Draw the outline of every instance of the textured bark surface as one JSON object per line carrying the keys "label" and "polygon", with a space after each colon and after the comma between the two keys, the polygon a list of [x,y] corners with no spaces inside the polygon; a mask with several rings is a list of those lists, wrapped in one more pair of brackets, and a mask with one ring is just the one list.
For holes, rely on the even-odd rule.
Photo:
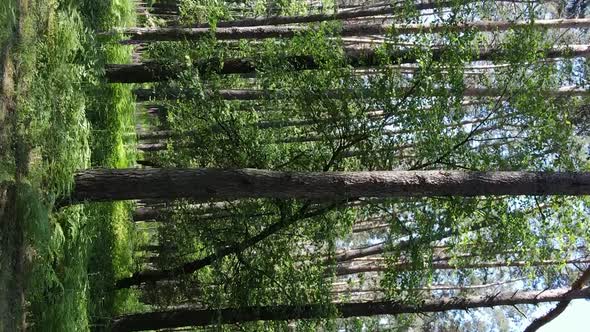
{"label": "textured bark surface", "polygon": [[373,245],[362,248],[356,249],[349,249],[342,253],[337,255],[334,258],[337,263],[349,261],[358,258],[369,256],[376,255],[384,253],[387,247],[388,243],[379,243],[374,245]]}
{"label": "textured bark surface", "polygon": [[[462,31],[467,30],[488,31],[503,31],[516,28],[531,27],[540,29],[551,28],[582,28],[590,26],[590,18],[582,18],[578,19],[535,20],[533,25],[528,21],[511,22],[507,21],[480,21],[468,22],[456,25],[438,24],[377,24],[373,23],[367,24],[346,24],[337,32],[341,37],[353,36],[383,35],[392,32],[399,34],[411,34],[423,32],[436,33],[446,31]],[[255,26],[251,27],[221,27],[212,32],[209,28],[158,27],[128,28],[118,30],[112,33],[122,33],[128,36],[132,41],[172,41],[197,40],[214,35],[217,40],[231,40],[277,38],[290,38],[302,32],[314,30],[304,26]]]}
{"label": "textured bark surface", "polygon": [[154,221],[165,215],[165,214],[164,210],[160,209],[143,207],[140,207],[135,210],[134,209],[133,215],[132,217],[134,222],[145,221],[154,220]]}
{"label": "textured bark surface", "polygon": [[[327,317],[327,309],[320,305],[313,305],[291,306],[281,305],[279,306],[253,307],[201,310],[192,310],[188,309],[136,314],[119,317],[113,320],[112,330],[117,332],[149,330],[190,326],[203,326],[221,323],[227,324],[240,322],[257,321],[307,319]],[[421,313],[436,312],[508,305],[529,304],[586,298],[590,296],[590,288],[571,291],[565,288],[542,291],[507,292],[490,295],[475,296],[462,298],[452,297],[433,300],[426,300],[419,304],[409,304],[397,302],[338,303],[334,304],[341,318],[381,315],[393,315],[405,313]]]}
{"label": "textured bark surface", "polygon": [[[303,16],[278,16],[255,18],[251,18],[240,20],[216,22],[216,27],[240,27],[253,26],[274,25],[317,22],[336,20],[343,20],[374,16],[395,14],[401,11],[401,8],[396,8],[389,5],[367,8],[361,8],[353,10],[339,12],[334,14],[319,14]],[[415,4],[415,10],[425,10],[452,6],[456,4],[454,1],[429,1]],[[204,28],[209,27],[209,24],[202,24],[195,27]],[[475,1],[464,1],[466,4]]]}
{"label": "textured bark surface", "polygon": [[79,172],[75,177],[75,187],[70,198],[72,203],[87,201],[105,201],[156,198],[177,198],[188,197],[205,200],[222,200],[246,198],[293,198],[323,200],[365,197],[414,197],[437,196],[519,195],[585,195],[590,193],[590,173],[496,172],[427,171],[336,172],[314,173],[282,172],[253,169],[222,170],[216,169],[97,169]]}
{"label": "textured bark surface", "polygon": [[[590,263],[590,259],[574,259],[564,261],[560,260],[526,261],[514,261],[506,262],[502,261],[492,262],[478,262],[463,264],[451,263],[447,260],[439,261],[432,264],[430,268],[434,270],[474,269],[494,268],[505,267],[543,266],[564,264],[585,264]],[[338,266],[336,269],[336,275],[339,276],[371,272],[381,272],[393,269],[400,270],[408,270],[417,269],[408,263],[401,262],[389,266],[382,264],[375,264],[371,263],[357,266]]]}
{"label": "textured bark surface", "polygon": [[[136,64],[107,64],[105,76],[108,82],[115,83],[141,83],[163,81],[175,78],[179,75],[180,70],[168,64],[153,62],[147,62]],[[241,58],[239,59],[214,59],[206,61],[197,61],[193,66],[201,71],[213,70],[220,74],[242,74],[255,73],[259,59]],[[346,59],[349,66],[356,67],[369,67],[383,64],[383,56],[373,49],[351,49],[346,52]],[[555,47],[544,52],[547,58],[584,56],[590,54],[590,45],[570,45],[566,47]],[[284,58],[284,62],[289,64],[293,70],[317,69],[321,67],[321,63],[315,60],[313,56],[302,55],[300,56],[292,56]],[[390,61],[397,64],[410,63],[415,63],[417,59],[414,51],[400,50],[393,52],[389,55]],[[505,51],[500,49],[488,49],[477,52],[472,57],[472,61],[479,61],[492,60],[503,55]],[[447,50],[444,47],[432,50],[432,58],[437,62]]]}
{"label": "textured bark surface", "polygon": [[141,140],[160,139],[165,139],[172,138],[174,133],[172,131],[168,130],[159,130],[154,131],[141,131],[137,133],[137,139],[141,141]]}
{"label": "textured bark surface", "polygon": [[386,229],[390,227],[390,223],[380,223],[382,224],[365,225],[367,226],[363,225],[356,226],[352,229],[352,233],[357,233],[368,232],[376,230],[382,230]]}
{"label": "textured bark surface", "polygon": [[[240,101],[261,100],[272,98],[279,99],[296,98],[296,95],[285,93],[281,91],[246,89],[226,89],[215,92],[222,100],[236,100]],[[137,101],[144,101],[161,99],[170,100],[189,98],[196,95],[197,91],[187,90],[171,90],[160,92],[155,91],[151,89],[135,89],[134,92]],[[354,90],[346,90],[328,90],[322,91],[317,94],[317,98],[341,98],[344,96],[373,97],[378,98],[380,93],[374,89]],[[559,97],[584,96],[590,94],[589,90],[573,86],[565,86],[556,89],[543,91],[549,95]],[[490,88],[468,87],[463,91],[463,95],[467,97],[495,97],[502,96],[504,91],[502,89]],[[404,88],[400,87],[400,94],[409,92],[408,88]],[[308,97],[313,98],[313,94]],[[442,92],[446,90],[439,90]]]}
{"label": "textured bark surface", "polygon": [[253,169],[220,170],[216,169],[97,169],[82,171],[75,176],[75,185],[69,202],[128,200],[133,199],[168,199],[188,197],[199,200],[226,200],[246,198],[267,198],[329,200],[352,199],[363,197],[411,197],[444,196],[511,195],[585,195],[590,193],[590,173],[501,172],[423,171],[332,172],[316,173],[283,172]]}
{"label": "textured bark surface", "polygon": [[136,148],[139,150],[146,152],[152,152],[163,151],[167,149],[168,147],[167,143],[139,143],[141,144],[137,144]]}

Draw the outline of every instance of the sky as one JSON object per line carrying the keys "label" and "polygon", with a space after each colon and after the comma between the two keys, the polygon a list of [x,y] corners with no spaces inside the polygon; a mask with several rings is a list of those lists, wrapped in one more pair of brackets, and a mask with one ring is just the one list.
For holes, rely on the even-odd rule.
{"label": "sky", "polygon": [[[586,300],[573,300],[562,314],[555,319],[538,330],[538,332],[586,332],[590,331],[590,322],[588,319],[590,315],[590,301]],[[535,317],[548,310],[544,308],[539,310]],[[551,308],[555,305],[549,307]]]}

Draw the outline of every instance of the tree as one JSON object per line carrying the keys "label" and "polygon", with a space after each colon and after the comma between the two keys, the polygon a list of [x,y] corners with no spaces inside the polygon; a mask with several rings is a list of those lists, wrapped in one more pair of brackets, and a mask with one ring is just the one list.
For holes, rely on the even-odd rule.
{"label": "tree", "polygon": [[[110,64],[106,66],[105,76],[108,82],[115,83],[140,83],[164,81],[178,77],[180,71],[171,67],[170,65],[155,61],[136,64]],[[200,71],[212,70],[219,74],[243,74],[256,72],[258,59],[248,58],[235,58],[231,59],[215,59],[204,61],[198,61],[192,65]],[[380,65],[384,62],[383,57],[373,49],[348,50],[345,57],[347,64],[353,67],[367,67]],[[540,48],[537,52],[544,53],[545,58],[566,57],[577,57],[584,56],[590,53],[590,45],[568,45],[554,47],[546,51]],[[322,65],[312,56],[304,55],[286,57],[283,61],[288,64],[294,70],[301,70],[318,69]],[[414,51],[402,51],[393,51],[388,54],[389,60],[393,63],[415,63],[417,59]],[[506,54],[506,50],[493,48],[479,51],[474,54],[472,61],[492,60]],[[439,60],[450,49],[436,48],[431,51],[433,60]]]}
{"label": "tree", "polygon": [[[216,91],[210,95],[214,96],[216,95],[224,100],[231,101],[235,100],[240,101],[263,100],[273,97],[281,97],[281,91],[270,91],[250,89],[229,89]],[[138,101],[145,101],[158,98],[169,99],[177,99],[182,96],[187,97],[196,97],[194,91],[186,90],[166,91],[161,95],[150,89],[135,89],[134,92]],[[318,97],[327,97],[336,99],[353,94],[360,97],[377,97],[380,91],[371,91],[371,89],[359,90],[337,90],[321,91]],[[573,86],[565,86],[552,90],[547,90],[542,92],[553,97],[569,97],[590,95],[590,92],[586,89]],[[462,94],[467,97],[499,97],[503,95],[502,89],[492,88],[466,87]],[[435,94],[444,92],[445,89],[437,89],[431,92]],[[260,128],[269,128],[272,126],[268,122],[266,126],[261,125]],[[308,123],[299,121],[292,124],[301,125]],[[407,87],[404,91],[409,91],[412,87]],[[289,95],[284,97],[287,99]]]}
{"label": "tree", "polygon": [[[583,28],[590,26],[590,19],[583,18],[581,19],[571,19],[537,20],[533,22],[520,21],[516,22],[504,21],[478,21],[461,23],[454,25],[442,24],[344,24],[336,33],[341,37],[353,36],[386,35],[390,33],[401,34],[434,33],[453,31],[463,31],[472,30],[480,32],[497,32],[526,27],[540,29]],[[122,33],[128,36],[131,41],[172,41],[197,40],[210,37],[212,33],[217,40],[232,40],[278,38],[290,38],[296,35],[314,29],[303,26],[290,26],[286,27],[264,26],[256,26],[252,27],[238,27],[218,28],[213,32],[207,28],[184,28],[180,27],[158,28],[130,28],[120,29],[112,33]]]}
{"label": "tree", "polygon": [[[399,6],[392,6],[388,4],[371,8],[361,8],[353,10],[340,12],[333,14],[318,14],[303,16],[275,16],[259,18],[249,18],[241,20],[227,21],[217,22],[216,27],[242,27],[253,26],[274,25],[317,22],[336,20],[343,20],[357,18],[391,14],[395,14],[402,11],[403,7]],[[442,1],[440,2],[422,2],[414,4],[415,10],[424,10],[433,9],[441,7],[449,7],[455,4],[451,1],[446,2]],[[205,28],[211,26],[208,24],[202,24],[195,27],[200,28]],[[465,1],[466,4],[474,1]]]}
{"label": "tree", "polygon": [[[499,34],[456,33],[453,28],[476,17],[499,21],[534,20],[541,7],[527,2],[514,5],[527,8],[513,16],[471,12],[479,3],[441,14],[416,13],[385,19],[398,27],[414,22],[452,22],[438,34],[420,33],[409,40],[402,35],[376,36],[377,50],[362,50],[353,39],[344,39],[327,26],[293,38],[240,43],[218,42],[212,38],[184,43],[155,43],[150,45],[148,57],[156,60],[171,81],[150,86],[146,98],[163,98],[169,115],[161,129],[140,135],[148,144],[166,146],[168,150],[148,156],[159,165],[189,171],[192,166],[231,170],[202,174],[209,181],[227,180],[232,186],[221,186],[181,180],[186,190],[181,194],[169,183],[171,168],[151,177],[181,199],[165,209],[167,222],[158,225],[158,244],[176,244],[178,251],[163,253],[153,265],[117,282],[116,289],[145,284],[141,292],[157,292],[163,305],[179,306],[196,305],[203,309],[268,307],[326,303],[334,299],[331,285],[349,279],[359,293],[351,298],[361,300],[375,297],[408,305],[430,300],[429,295],[466,297],[483,293],[460,285],[487,284],[534,274],[535,278],[515,287],[538,289],[563,284],[563,276],[555,272],[563,262],[577,262],[582,253],[569,251],[580,239],[584,201],[568,197],[475,197],[385,198],[348,190],[350,183],[332,178],[320,194],[297,185],[316,181],[299,177],[309,171],[367,171],[401,169],[536,170],[581,170],[587,165],[573,156],[577,148],[570,130],[585,122],[572,117],[585,91],[576,88],[559,94],[574,81],[571,74],[582,70],[572,52],[553,46],[564,40],[576,40],[530,27]],[[231,175],[234,169],[249,168],[303,172],[271,186],[279,191],[260,194],[258,182]],[[240,197],[202,219],[203,200],[222,200],[228,197]],[[389,216],[378,232],[367,233],[368,227],[360,227],[350,235],[356,221]],[[222,59],[236,59],[235,69],[251,70],[245,75],[225,75]],[[151,192],[164,198],[164,190],[127,182],[126,186],[138,193]],[[458,285],[456,290],[423,291],[433,284]],[[362,267],[373,272],[338,276],[338,271],[361,272]],[[255,330],[263,324],[239,324],[246,330]],[[564,238],[559,250],[548,239]],[[548,51],[562,50],[550,60],[545,59]],[[455,312],[431,319],[462,317]],[[390,322],[405,321],[409,316],[395,316]],[[476,58],[487,62],[481,65],[467,64]],[[276,326],[294,325],[300,322],[278,322]],[[252,199],[249,190],[266,199]],[[290,28],[275,27],[267,31],[286,31]],[[496,50],[494,54],[480,58],[488,50]],[[195,195],[193,188],[206,188]],[[319,177],[335,173],[314,173]],[[396,64],[401,59],[412,64]],[[339,190],[337,195],[322,194]],[[381,29],[381,23],[369,25]],[[336,320],[337,325],[350,323]]]}
{"label": "tree", "polygon": [[76,176],[74,190],[69,198],[70,203],[152,198],[174,198],[189,197],[202,200],[219,200],[249,198],[276,198],[287,199],[291,198],[323,200],[354,199],[360,197],[413,197],[436,196],[518,195],[584,195],[590,193],[590,173],[496,172],[426,171],[336,172],[312,173],[282,172],[251,169],[231,170],[193,169],[97,169],[78,172]]}
{"label": "tree", "polygon": [[[119,332],[169,328],[188,326],[202,326],[220,324],[242,323],[251,321],[266,320],[315,319],[333,316],[328,306],[309,304],[311,305],[254,307],[194,310],[187,309],[181,310],[133,314],[113,319],[112,330]],[[396,302],[340,303],[332,305],[336,310],[335,316],[343,318],[379,315],[393,315],[405,313],[419,313],[438,312],[452,310],[466,310],[475,308],[523,304],[537,304],[545,302],[562,301],[584,298],[590,296],[590,287],[577,290],[571,290],[566,288],[538,291],[509,292],[462,298],[446,298],[426,300],[418,304],[408,304]]]}

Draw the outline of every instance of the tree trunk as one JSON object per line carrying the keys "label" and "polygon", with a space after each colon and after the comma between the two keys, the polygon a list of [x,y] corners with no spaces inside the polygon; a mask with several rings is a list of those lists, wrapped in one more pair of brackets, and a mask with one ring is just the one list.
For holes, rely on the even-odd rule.
{"label": "tree trunk", "polygon": [[161,168],[161,164],[158,163],[153,161],[147,160],[137,160],[136,162],[137,164],[145,167],[160,168]]}
{"label": "tree trunk", "polygon": [[214,169],[92,169],[79,172],[75,177],[75,187],[69,199],[69,203],[80,203],[86,201],[107,201],[137,199],[158,199],[191,198],[199,200],[227,200],[247,198],[268,198],[326,200],[355,199],[361,197],[413,197],[503,195],[585,195],[590,193],[590,173],[584,172],[474,172],[452,171],[387,171],[365,172],[285,172],[251,169],[220,170]]}
{"label": "tree trunk", "polygon": [[[283,305],[235,308],[195,310],[190,309],[133,314],[115,318],[112,323],[112,331],[116,332],[150,330],[191,326],[204,326],[216,324],[228,324],[255,321],[271,321],[320,318],[329,317],[327,307],[320,305],[312,304],[296,306]],[[342,303],[334,304],[340,318],[357,317],[380,315],[394,315],[406,313],[417,313],[440,312],[451,310],[464,310],[505,305],[532,304],[586,298],[590,296],[590,287],[579,290],[572,290],[565,288],[541,291],[504,292],[491,295],[472,296],[463,298],[453,297],[425,300],[418,304],[411,304],[390,301],[359,303]]]}
{"label": "tree trunk", "polygon": [[157,220],[163,216],[164,214],[162,209],[148,208],[144,207],[140,207],[135,209],[133,213],[133,221],[136,222],[153,220]]}
{"label": "tree trunk", "polygon": [[[137,133],[137,139],[140,141],[144,140],[161,139],[165,140],[166,139],[173,138],[173,131],[169,130],[158,130],[154,131],[142,131]],[[139,147],[138,148],[140,149],[146,151],[140,147]],[[167,148],[163,148],[164,151]]]}
{"label": "tree trunk", "polygon": [[[223,89],[214,93],[224,100],[233,101],[241,101],[262,100],[272,98],[279,98],[284,99],[297,97],[291,94],[286,94],[282,91],[247,89]],[[136,101],[141,102],[161,98],[167,100],[174,100],[179,99],[185,96],[190,98],[195,95],[195,91],[187,90],[169,90],[163,93],[159,93],[151,89],[135,89],[133,91],[136,97]],[[358,96],[379,98],[381,92],[369,88],[361,90],[344,89],[340,90],[324,90],[317,93],[317,98],[332,98],[336,99],[351,95]],[[590,94],[589,90],[573,86],[566,86],[555,89],[543,91],[549,96],[558,97],[586,96]],[[504,90],[496,88],[466,87],[463,92],[463,96],[468,97],[497,97],[502,96]],[[406,92],[409,88],[402,88],[400,94]],[[434,92],[443,91],[443,88]]]}
{"label": "tree trunk", "polygon": [[[318,22],[336,20],[344,20],[364,17],[368,17],[382,15],[390,15],[402,10],[402,7],[396,7],[388,4],[381,6],[369,8],[361,8],[353,10],[339,12],[334,14],[318,14],[303,16],[277,16],[254,18],[249,18],[241,20],[227,21],[217,22],[216,27],[240,27],[289,24]],[[414,8],[417,10],[423,10],[454,6],[456,2],[450,1],[429,1],[415,4]],[[202,24],[195,26],[198,28],[209,28],[210,24]],[[466,1],[463,2],[466,4],[476,1]]]}
{"label": "tree trunk", "polygon": [[[343,37],[356,36],[385,35],[391,32],[398,34],[437,33],[447,31],[457,31],[474,30],[483,32],[504,31],[517,28],[530,27],[541,29],[552,28],[582,28],[590,26],[590,18],[583,18],[579,19],[568,19],[536,20],[532,25],[530,21],[519,21],[515,22],[505,21],[478,21],[462,23],[456,25],[440,24],[346,24],[338,31],[338,35]],[[131,41],[172,41],[197,40],[210,37],[214,33],[216,40],[232,40],[278,38],[291,38],[303,32],[314,30],[304,26],[255,26],[253,27],[240,27],[218,28],[213,32],[208,28],[190,28],[176,27],[164,28],[160,27],[154,28],[129,28],[119,29],[107,34],[122,33],[128,36]]]}
{"label": "tree trunk", "polygon": [[[434,284],[430,286],[416,288],[412,288],[412,290],[432,291],[450,291],[455,290],[459,291],[466,290],[473,290],[496,287],[502,285],[518,282],[527,279],[525,278],[519,278],[517,279],[512,279],[504,281],[500,281],[492,283],[467,285],[457,284]],[[331,293],[350,293],[358,291],[360,292],[364,292],[368,290],[366,287],[357,286],[353,289],[354,282],[350,281],[345,282],[336,282],[332,284]],[[378,283],[371,290],[379,292],[383,292],[387,290],[387,288],[379,287]],[[368,285],[360,283],[364,286]]]}
{"label": "tree trunk", "polygon": [[[142,83],[164,81],[176,78],[181,73],[179,69],[170,68],[169,64],[154,62],[147,62],[138,64],[106,64],[106,80],[111,83]],[[257,69],[256,64],[259,59],[241,58],[239,59],[214,59],[207,61],[197,61],[193,66],[200,71],[213,70],[219,74],[240,74],[255,73]],[[372,49],[347,50],[346,59],[349,66],[356,67],[369,67],[383,64],[383,57]],[[555,47],[545,51],[545,57],[549,58],[560,57],[571,57],[584,56],[590,54],[590,45],[569,45],[565,47]],[[290,65],[293,70],[307,70],[320,68],[321,64],[316,61],[313,56],[302,55],[286,57],[284,61]],[[389,55],[390,61],[397,64],[406,63],[414,63],[417,59],[414,52],[406,50],[398,50]],[[482,61],[493,60],[507,51],[499,49],[487,49],[473,54],[472,61]],[[442,55],[448,50],[444,48],[433,49],[432,59],[436,61],[440,60]]]}
{"label": "tree trunk", "polygon": [[167,150],[168,146],[167,143],[143,143],[141,144],[137,144],[137,149],[142,151],[145,152],[155,152]]}
{"label": "tree trunk", "polygon": [[376,230],[381,230],[389,228],[391,225],[388,223],[382,223],[378,224],[368,224],[370,225],[364,224],[353,227],[352,232],[353,233],[359,233],[368,232]]}
{"label": "tree trunk", "polygon": [[[501,261],[491,262],[480,262],[461,264],[451,263],[447,260],[438,261],[433,263],[430,267],[434,270],[476,269],[507,267],[543,266],[564,264],[585,264],[590,263],[590,259],[553,260],[547,260],[531,262],[527,261],[515,261],[505,262]],[[342,276],[360,273],[375,272],[383,272],[392,269],[399,271],[405,271],[415,269],[410,263],[400,262],[389,266],[382,264],[370,264],[355,266],[339,266],[336,270],[336,276]]]}

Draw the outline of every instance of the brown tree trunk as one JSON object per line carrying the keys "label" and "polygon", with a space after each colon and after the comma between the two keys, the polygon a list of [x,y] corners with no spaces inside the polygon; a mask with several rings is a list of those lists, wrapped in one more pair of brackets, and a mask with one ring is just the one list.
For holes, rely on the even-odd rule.
{"label": "brown tree trunk", "polygon": [[137,144],[137,149],[146,152],[155,152],[167,150],[168,146],[167,143],[140,143],[142,144]]}
{"label": "brown tree trunk", "polygon": [[[292,306],[284,305],[234,308],[195,310],[190,309],[133,314],[115,318],[112,323],[112,331],[118,332],[150,330],[188,326],[205,326],[215,324],[228,324],[255,321],[270,321],[323,318],[327,316],[330,311],[324,305],[308,305]],[[394,315],[406,313],[418,313],[439,312],[451,310],[461,310],[508,305],[530,304],[586,298],[590,296],[590,287],[579,290],[572,290],[565,288],[541,291],[530,291],[497,293],[492,295],[473,296],[461,298],[453,297],[425,300],[417,304],[390,301],[359,303],[338,303],[334,305],[338,313],[337,316],[342,318],[381,315]]]}
{"label": "brown tree trunk", "polygon": [[381,230],[389,228],[391,225],[388,223],[368,224],[368,225],[363,223],[362,225],[357,226],[353,227],[352,232],[353,233],[357,233],[368,232],[376,230]]}
{"label": "brown tree trunk", "polygon": [[162,209],[139,207],[133,212],[133,221],[136,222],[153,220],[157,220],[162,217],[164,213]]}
{"label": "brown tree trunk", "polygon": [[[137,133],[137,139],[141,141],[141,140],[162,139],[168,139],[173,137],[173,132],[169,130],[157,130],[155,131],[142,131]],[[138,148],[143,150],[142,148],[138,146]],[[164,151],[167,148],[163,148]]]}
{"label": "brown tree trunk", "polygon": [[[154,62],[147,62],[138,64],[107,64],[105,77],[109,83],[142,83],[164,81],[176,78],[181,73],[179,69],[171,69],[169,64]],[[213,70],[220,74],[240,74],[255,73],[258,59],[242,58],[240,59],[215,59],[207,61],[197,61],[193,66],[200,71]],[[368,67],[382,65],[384,56],[372,49],[347,50],[346,59],[349,66],[356,67]],[[570,45],[566,47],[555,47],[545,52],[546,58],[563,57],[575,57],[590,54],[590,45]],[[295,70],[319,69],[321,64],[317,62],[313,56],[303,55],[287,57],[283,60]],[[398,64],[405,63],[413,63],[417,60],[413,51],[401,50],[388,55],[391,61]],[[478,61],[493,60],[507,51],[499,49],[489,49],[480,51],[473,55],[472,60]],[[446,48],[433,49],[432,57],[436,62],[447,50]]]}
{"label": "brown tree trunk", "polygon": [[158,199],[191,198],[199,200],[226,200],[246,198],[268,198],[326,200],[355,199],[361,197],[415,197],[448,196],[511,195],[585,195],[590,193],[590,173],[584,172],[474,172],[452,171],[402,171],[298,173],[251,169],[222,170],[214,169],[96,169],[81,171],[76,175],[74,189],[69,199],[70,203],[80,203],[86,201],[107,201],[137,199]]}
{"label": "brown tree trunk", "polygon": [[[240,27],[289,24],[318,22],[336,20],[343,20],[366,17],[395,14],[403,9],[398,6],[392,6],[388,4],[382,6],[367,8],[361,8],[347,11],[343,11],[333,14],[319,14],[303,16],[276,16],[256,18],[249,18],[241,20],[227,21],[217,22],[216,27]],[[415,4],[414,8],[417,10],[424,10],[445,7],[450,7],[456,4],[452,1],[443,2],[429,1]],[[198,28],[207,28],[210,24],[202,24],[195,26]],[[463,2],[466,4],[476,1],[466,1]]]}
{"label": "brown tree trunk", "polygon": [[[356,36],[382,35],[392,32],[398,34],[437,33],[445,31],[457,31],[474,30],[483,32],[498,31],[504,31],[517,28],[530,27],[541,29],[550,28],[582,28],[590,26],[590,19],[586,18],[579,19],[536,20],[532,25],[530,21],[511,22],[507,21],[480,21],[468,22],[455,25],[441,24],[377,24],[373,23],[367,24],[346,24],[338,31],[338,35],[343,37]],[[172,41],[197,40],[210,37],[214,33],[216,40],[234,40],[276,38],[291,38],[303,32],[314,30],[304,26],[255,26],[253,27],[239,27],[217,28],[214,32],[207,28],[190,28],[176,27],[164,28],[160,27],[154,28],[136,28],[138,27],[119,29],[109,34],[122,33],[128,36],[131,41]]]}
{"label": "brown tree trunk", "polygon": [[[386,242],[376,244],[362,248],[352,249],[346,250],[337,254],[333,258],[333,260],[341,265],[335,267],[337,275],[341,269],[345,269],[350,268],[341,264],[358,258],[360,258],[375,255],[379,255],[385,253],[389,245],[390,252],[401,252],[409,249],[410,247],[419,243],[423,244],[442,240],[458,234],[453,230],[446,230],[431,234],[431,236],[427,238],[418,237],[410,240],[403,240],[393,244],[389,244]],[[479,222],[469,226],[466,231],[473,232],[487,227],[493,225],[493,223],[489,221],[485,222]],[[330,269],[327,273],[331,273]]]}
{"label": "brown tree trunk", "polygon": [[158,163],[153,161],[147,160],[136,160],[137,164],[145,167],[160,168],[161,168],[161,165]]}
{"label": "brown tree trunk", "polygon": [[[504,262],[500,261],[492,262],[479,262],[463,264],[455,264],[448,261],[449,258],[445,258],[448,259],[435,262],[430,266],[434,270],[474,269],[509,267],[541,266],[565,264],[585,264],[590,263],[590,259],[553,260],[533,261],[535,262],[523,261],[516,261]],[[399,271],[403,271],[415,269],[410,263],[399,262],[391,266],[380,264],[368,264],[356,266],[339,266],[336,270],[336,276],[342,276],[360,273],[375,272],[383,272],[393,268]]]}
{"label": "brown tree trunk", "polygon": [[[262,100],[271,98],[278,98],[285,99],[295,97],[292,95],[285,95],[280,91],[248,89],[226,89],[215,92],[221,99],[230,101],[234,100],[241,101]],[[175,100],[185,96],[189,97],[195,93],[189,90],[177,90],[167,91],[161,94],[149,89],[135,89],[136,101],[146,101],[160,98],[168,100]],[[317,98],[332,98],[336,99],[351,95],[367,97],[379,97],[381,92],[378,92],[373,89],[353,90],[346,90],[325,90],[317,93]],[[590,92],[586,89],[573,86],[566,86],[555,89],[543,91],[549,96],[558,97],[587,96]],[[466,87],[463,92],[463,96],[468,97],[497,97],[502,96],[504,91],[502,89],[494,88]],[[400,93],[402,94],[408,91],[408,87],[400,87]],[[442,92],[446,90],[441,89],[434,92]]]}

